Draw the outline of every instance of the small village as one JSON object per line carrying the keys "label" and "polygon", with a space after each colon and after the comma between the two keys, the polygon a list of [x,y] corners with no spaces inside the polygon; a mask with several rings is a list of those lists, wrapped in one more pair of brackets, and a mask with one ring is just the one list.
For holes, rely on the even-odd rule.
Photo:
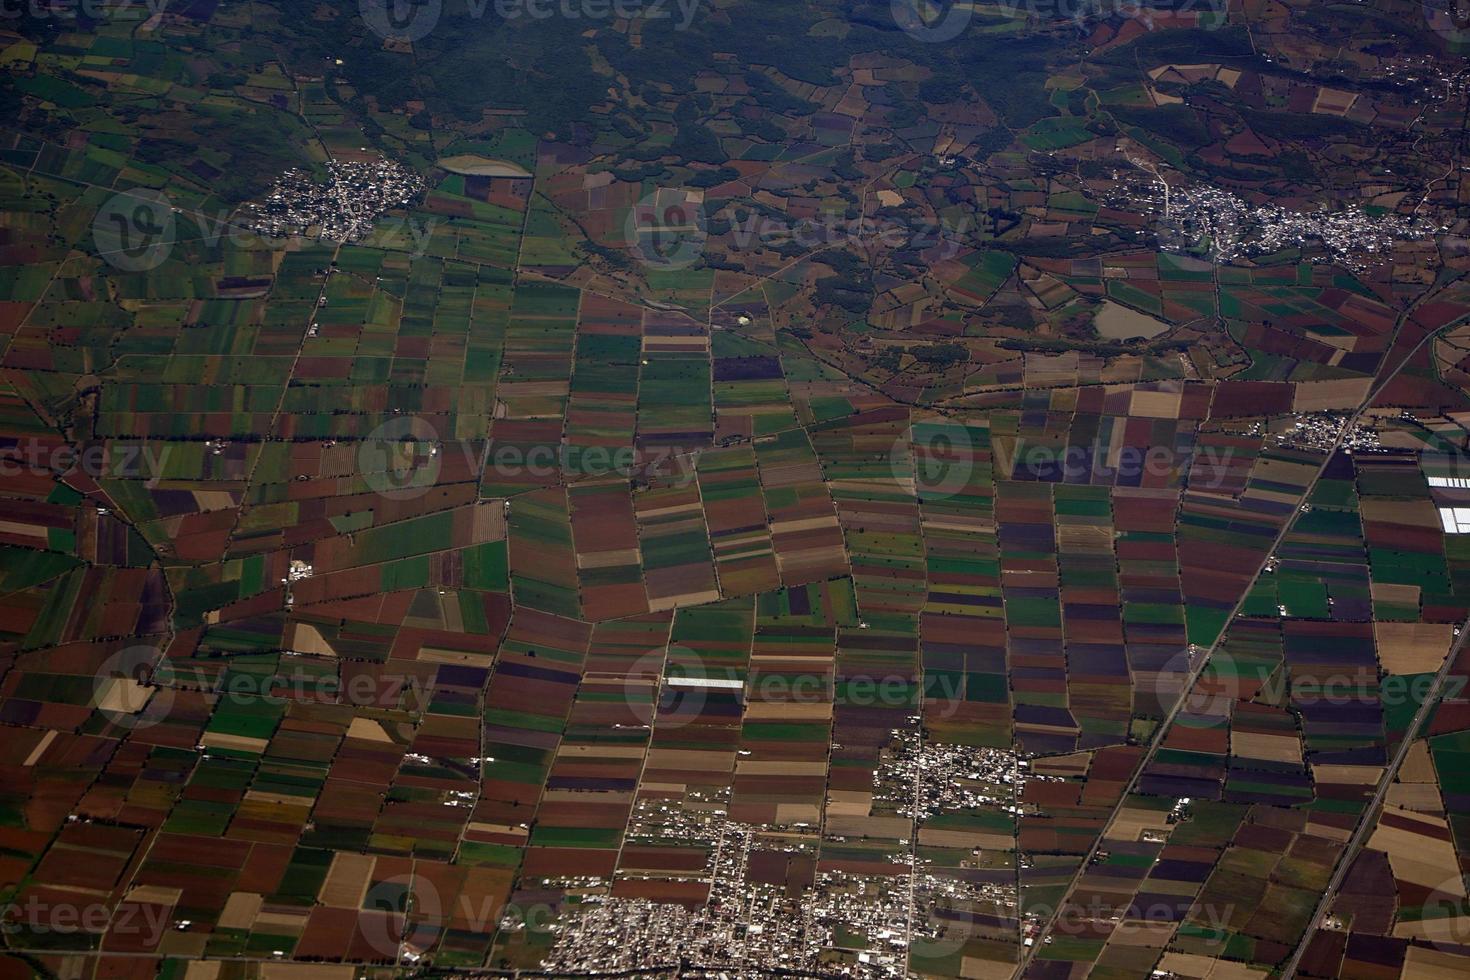
{"label": "small village", "polygon": [[250,206],[245,219],[250,231],[271,238],[306,236],[329,242],[354,242],[369,234],[376,219],[389,210],[409,204],[422,193],[423,183],[419,175],[392,161],[382,159],[370,163],[331,161],[326,164],[327,180],[321,182],[310,171],[293,168],[283,173],[262,202]]}

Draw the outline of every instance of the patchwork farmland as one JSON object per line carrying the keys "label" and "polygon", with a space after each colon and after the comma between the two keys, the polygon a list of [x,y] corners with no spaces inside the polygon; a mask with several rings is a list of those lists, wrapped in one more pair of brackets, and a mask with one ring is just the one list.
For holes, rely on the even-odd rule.
{"label": "patchwork farmland", "polygon": [[1470,975],[1470,651],[1470,279],[1464,31],[1432,4],[1173,3],[1063,14],[996,4],[925,5],[714,0],[675,12],[519,18],[464,2],[342,5],[190,3],[59,13],[42,4],[0,22],[9,121],[0,140],[0,968],[3,977],[354,980],[436,976],[808,978],[1420,978]]}

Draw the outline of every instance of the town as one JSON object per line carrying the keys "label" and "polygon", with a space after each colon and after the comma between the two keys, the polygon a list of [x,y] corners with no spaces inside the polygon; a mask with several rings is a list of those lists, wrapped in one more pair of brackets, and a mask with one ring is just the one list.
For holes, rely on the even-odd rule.
{"label": "town", "polygon": [[327,180],[321,183],[309,170],[293,168],[281,174],[264,201],[250,206],[245,216],[250,230],[265,237],[276,238],[307,236],[330,242],[354,242],[371,232],[375,220],[386,211],[412,203],[422,191],[423,183],[419,175],[392,161],[381,159],[370,163],[330,161],[326,165]]}
{"label": "town", "polygon": [[[1056,780],[1061,777],[1032,775],[1028,762],[1011,751],[930,741],[923,737],[917,716],[908,728],[892,730],[882,763],[874,774],[873,812],[903,817],[911,829],[883,855],[891,874],[859,874],[820,866],[821,844],[847,845],[850,839],[801,824],[778,830],[755,828],[727,818],[728,790],[709,795],[690,789],[683,804],[640,797],[628,826],[631,844],[705,848],[709,857],[699,880],[708,884],[708,900],[698,907],[611,896],[608,882],[596,878],[559,882],[582,896],[552,928],[557,936],[541,969],[568,973],[595,970],[654,970],[682,961],[735,978],[767,976],[770,969],[815,970],[834,976],[902,977],[912,970],[911,957],[938,956],[961,946],[980,918],[1016,921],[1019,898],[1013,870],[998,875],[972,867],[940,868],[917,852],[917,835],[927,819],[942,812],[985,808],[1017,816],[1021,788],[1028,779]],[[751,879],[752,853],[779,853],[818,869],[808,889]]]}

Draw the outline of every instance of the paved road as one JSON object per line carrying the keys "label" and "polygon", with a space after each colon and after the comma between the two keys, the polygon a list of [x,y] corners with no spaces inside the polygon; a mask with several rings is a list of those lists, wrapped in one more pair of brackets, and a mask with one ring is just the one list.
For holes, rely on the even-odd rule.
{"label": "paved road", "polygon": [[[1251,589],[1247,586],[1231,611],[1219,636],[1188,675],[1181,694],[1151,738],[1144,756],[1133,772],[1128,783],[1081,864],[1071,878],[1060,902],[1030,947],[1023,947],[1020,959],[1012,979],[1019,980],[1053,933],[1061,907],[1072,893],[1101,848],[1106,835],[1160,747],[1171,725],[1189,700],[1189,693],[1207,667],[1248,598]],[[1347,417],[1331,449],[1301,496],[1300,501],[1308,500],[1330,461],[1348,434],[1382,391],[1428,342],[1438,335],[1438,330],[1428,333],[1381,378],[1376,379],[1358,408]],[[1389,351],[1391,355],[1408,321],[1422,304],[1441,293],[1446,287],[1429,289],[1413,301],[1397,318]],[[1295,522],[1294,517],[1284,523],[1251,581],[1252,586],[1261,575],[1269,558],[1276,553]],[[1459,646],[1470,631],[1462,628],[1462,634],[1442,667],[1426,705],[1434,703]],[[1409,739],[1400,749],[1400,755],[1385,775],[1385,783],[1380,787],[1377,799],[1381,798],[1406,753]],[[1293,970],[1321,914],[1320,906],[1311,921],[1312,925],[1288,964]],[[1368,821],[1366,815],[1352,841],[1355,847]],[[1343,865],[1329,890],[1334,892],[1346,870]],[[1422,706],[1415,720],[1416,728],[1426,708]]]}
{"label": "paved road", "polygon": [[1470,629],[1462,627],[1435,679],[1429,694],[1420,706],[1393,759],[1383,774],[1373,798],[1348,845],[1344,848],[1336,869],[1298,945],[1283,969],[1282,980],[1292,980],[1311,941],[1331,907],[1354,860],[1376,823],[1376,816],[1398,772],[1415,742],[1415,736],[1423,726],[1443,690],[1446,680],[1454,673],[1453,666],[1470,633]]}

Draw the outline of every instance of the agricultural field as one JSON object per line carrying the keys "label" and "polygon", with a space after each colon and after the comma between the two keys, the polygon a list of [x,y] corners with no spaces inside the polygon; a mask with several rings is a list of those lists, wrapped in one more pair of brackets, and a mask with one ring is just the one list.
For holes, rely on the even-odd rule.
{"label": "agricultural field", "polygon": [[721,0],[603,4],[181,2],[17,5],[0,27],[0,540],[0,977],[342,980],[453,976],[1108,980],[1455,977],[1470,970],[1470,286],[1469,33],[1437,2],[1160,1],[1053,11],[1043,4]]}

